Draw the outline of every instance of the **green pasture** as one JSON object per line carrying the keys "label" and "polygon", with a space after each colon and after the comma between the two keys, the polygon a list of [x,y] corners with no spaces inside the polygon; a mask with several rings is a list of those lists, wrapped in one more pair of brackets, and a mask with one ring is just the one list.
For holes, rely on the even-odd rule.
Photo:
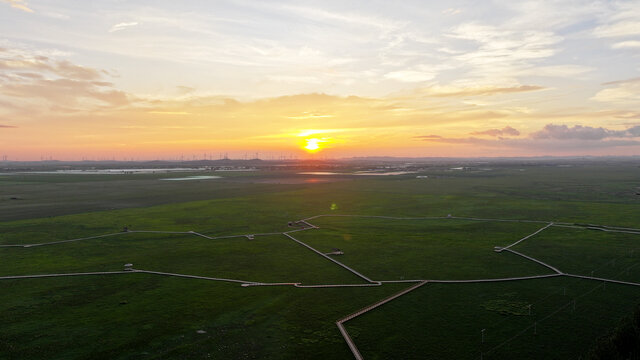
{"label": "green pasture", "polygon": [[493,251],[495,246],[505,246],[539,229],[542,224],[471,221],[451,219],[433,220],[398,220],[367,218],[325,217],[311,220],[319,229],[297,233],[295,236],[323,252],[330,252],[334,247],[341,250],[345,253],[334,258],[377,280],[430,279],[463,279],[515,277],[547,274],[552,273],[549,269],[508,252],[498,253]]}
{"label": "green pasture", "polygon": [[[194,231],[210,236],[220,236],[288,231],[288,222],[321,214],[348,214],[398,216],[448,216],[554,221],[640,227],[637,189],[640,168],[627,164],[555,165],[526,163],[469,165],[466,170],[450,170],[454,166],[435,165],[415,174],[376,177],[299,175],[296,171],[272,171],[123,175],[0,174],[0,244],[35,244],[121,232],[125,226],[131,230]],[[238,284],[137,273],[115,275],[13,280],[0,280],[0,359],[349,359],[351,355],[334,322],[342,317],[405,288],[412,284],[386,284],[376,287],[348,288],[242,287]],[[477,359],[482,353],[485,359],[578,358],[640,303],[640,288],[563,277],[485,284],[428,284],[345,324],[366,359],[404,358]],[[35,247],[0,247],[0,276],[70,272],[119,271],[128,262],[138,269],[264,282],[300,282],[304,284],[361,283],[361,279],[284,236],[276,235],[211,240],[193,235],[122,233],[117,236]],[[536,231],[545,224],[448,219],[432,220],[399,220],[341,217],[320,217],[310,221],[321,228],[291,234],[325,253],[337,248],[346,254],[332,256],[375,280],[497,278],[549,274],[548,269],[511,253],[493,251]],[[571,273],[640,282],[640,235],[607,233],[593,230],[552,227],[513,247],[517,250]],[[222,179],[190,181],[164,181],[160,178],[215,174]],[[480,342],[480,330],[485,328],[485,344]],[[538,321],[536,335],[529,325]],[[576,308],[566,305],[576,298]]]}
{"label": "green pasture", "polygon": [[[352,333],[365,359],[479,359],[482,351],[484,359],[576,359],[585,354],[595,339],[610,327],[616,326],[620,318],[631,313],[640,300],[640,288],[610,284],[603,287],[601,282],[560,277],[515,282],[466,284],[428,284],[380,308],[367,313],[347,323],[347,329]],[[481,329],[485,330],[483,344]],[[531,316],[527,306],[531,304]]]}
{"label": "green pasture", "polygon": [[556,227],[552,227],[514,247],[513,249],[548,263],[567,273],[635,282],[640,281],[640,234],[618,233],[584,229],[576,229]]}

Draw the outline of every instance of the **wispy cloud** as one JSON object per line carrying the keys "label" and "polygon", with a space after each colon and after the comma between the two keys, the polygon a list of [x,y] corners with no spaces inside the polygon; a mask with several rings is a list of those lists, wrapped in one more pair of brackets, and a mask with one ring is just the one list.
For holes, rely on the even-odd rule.
{"label": "wispy cloud", "polygon": [[462,11],[461,9],[457,8],[449,8],[447,9],[442,11],[442,14],[447,15],[456,15],[461,13]]}
{"label": "wispy cloud", "polygon": [[451,64],[422,64],[387,73],[383,76],[386,78],[408,83],[429,81],[437,76],[440,72],[454,68]]}
{"label": "wispy cloud", "polygon": [[424,71],[408,70],[401,70],[399,71],[390,72],[384,75],[385,78],[396,80],[404,82],[422,82],[427,81],[433,79],[437,74],[433,72]]}
{"label": "wispy cloud", "polygon": [[0,128],[16,128],[16,126],[6,125],[0,124]]}
{"label": "wispy cloud", "polygon": [[319,78],[314,76],[310,76],[306,75],[307,76],[287,75],[270,75],[266,78],[272,81],[282,83],[296,83],[317,84],[321,84],[322,80]]}
{"label": "wispy cloud", "polygon": [[447,137],[435,135],[416,136],[415,139],[434,144],[453,145],[470,148],[475,156],[482,152],[506,154],[513,156],[517,154],[537,155],[564,154],[568,155],[600,153],[598,154],[624,153],[625,149],[632,148],[636,149],[640,148],[640,126],[636,126],[623,130],[616,130],[605,128],[597,128],[579,125],[572,126],[548,124],[542,129],[534,132],[524,137],[515,138],[505,137],[489,138],[467,137]]}
{"label": "wispy cloud", "polygon": [[111,33],[119,31],[132,27],[139,25],[139,23],[137,22],[123,22],[113,25],[109,30],[110,34]]}
{"label": "wispy cloud", "polygon": [[348,131],[350,129],[312,129],[310,130],[306,130],[300,131],[296,136],[303,137],[319,134],[335,133]]}
{"label": "wispy cloud", "polygon": [[305,112],[301,115],[293,116],[288,116],[286,117],[290,119],[301,120],[313,119],[324,118],[330,118],[334,117],[334,115],[318,113],[313,113]]}
{"label": "wispy cloud", "polygon": [[570,139],[589,140],[600,140],[608,138],[625,138],[640,137],[640,126],[636,126],[623,130],[613,130],[601,127],[596,127],[577,125],[571,127],[564,125],[547,124],[544,128],[529,135],[535,139],[547,139],[566,140]]}
{"label": "wispy cloud", "polygon": [[521,86],[505,87],[488,86],[476,87],[465,87],[443,86],[435,86],[421,90],[426,94],[433,96],[441,97],[474,96],[481,96],[514,93],[537,91],[545,89],[544,87],[536,85],[519,85]]}
{"label": "wispy cloud", "polygon": [[517,72],[531,67],[539,61],[551,57],[557,52],[556,46],[563,38],[550,31],[528,29],[524,31],[519,29],[513,30],[498,26],[475,23],[467,23],[456,27],[447,35],[451,38],[476,42],[477,46],[475,50],[467,51],[452,58],[471,67],[469,74],[475,77],[487,79],[491,78],[494,84],[514,83]]}
{"label": "wispy cloud", "polygon": [[635,19],[631,20],[622,21],[597,27],[594,31],[594,34],[598,37],[616,37],[635,36],[640,33],[640,20]]}
{"label": "wispy cloud", "polygon": [[537,66],[532,67],[518,72],[518,76],[537,76],[570,78],[573,79],[578,76],[597,70],[593,67],[585,66],[584,65],[566,64],[558,64],[560,65]]}
{"label": "wispy cloud", "polygon": [[151,114],[168,115],[188,115],[192,114],[190,112],[182,111],[149,111],[147,112]]}
{"label": "wispy cloud", "polygon": [[598,91],[591,99],[599,102],[622,103],[637,104],[640,100],[640,77],[623,80],[613,81],[604,83],[605,86],[610,86],[609,88]]}
{"label": "wispy cloud", "polygon": [[0,95],[10,99],[14,107],[21,107],[37,113],[39,107],[46,106],[52,109],[58,109],[79,106],[85,109],[107,105],[113,107],[129,104],[128,96],[123,91],[114,89],[113,84],[105,80],[106,72],[100,70],[78,65],[66,60],[43,55],[26,49],[14,48],[0,50]]}
{"label": "wispy cloud", "polygon": [[611,47],[615,49],[629,49],[640,48],[640,41],[634,40],[628,40],[630,41],[625,41],[614,43]]}
{"label": "wispy cloud", "polygon": [[602,85],[616,85],[634,83],[640,83],[640,77],[636,77],[634,78],[626,79],[622,80],[618,80],[606,82],[602,83]]}
{"label": "wispy cloud", "polygon": [[28,5],[25,0],[1,0],[4,2],[10,4],[11,7],[27,12],[33,13],[34,12]]}
{"label": "wispy cloud", "polygon": [[381,30],[385,32],[395,30],[403,26],[402,22],[390,20],[383,17],[362,15],[358,13],[336,12],[317,7],[318,8],[299,6],[283,6],[281,9],[292,12],[299,16],[307,18],[311,20],[316,20],[338,22],[350,25],[365,26]]}
{"label": "wispy cloud", "polygon": [[511,126],[507,126],[501,129],[491,129],[483,131],[473,132],[472,131],[471,135],[485,135],[494,137],[503,136],[516,136],[520,135],[520,132],[516,129],[511,127]]}
{"label": "wispy cloud", "polygon": [[540,130],[533,132],[522,138],[500,137],[506,132],[512,135],[519,135],[518,131],[508,126],[503,129],[493,129],[482,132],[476,132],[471,135],[490,135],[498,138],[491,139],[472,137],[446,137],[435,135],[414,136],[414,138],[424,141],[442,143],[496,146],[519,148],[535,148],[542,149],[546,146],[557,148],[575,148],[590,149],[594,147],[607,147],[636,146],[640,145],[640,141],[636,139],[640,137],[640,126],[635,126],[620,130],[580,125],[569,126],[565,125],[547,124]]}

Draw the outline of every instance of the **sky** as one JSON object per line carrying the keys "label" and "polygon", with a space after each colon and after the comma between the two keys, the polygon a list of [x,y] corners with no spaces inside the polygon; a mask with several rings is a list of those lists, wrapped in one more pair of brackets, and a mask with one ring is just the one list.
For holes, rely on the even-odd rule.
{"label": "sky", "polygon": [[490,1],[332,1],[250,1],[246,0],[186,1],[100,1],[0,0],[0,155],[12,160],[151,159],[254,157],[335,158],[369,156],[436,157],[473,157],[606,155],[640,155],[640,1]]}

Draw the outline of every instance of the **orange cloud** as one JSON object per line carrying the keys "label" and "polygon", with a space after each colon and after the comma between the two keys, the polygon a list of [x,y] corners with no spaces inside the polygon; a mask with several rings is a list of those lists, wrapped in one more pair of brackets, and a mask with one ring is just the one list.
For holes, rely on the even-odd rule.
{"label": "orange cloud", "polygon": [[33,13],[34,11],[30,8],[28,6],[24,0],[1,0],[4,2],[10,4],[11,7],[27,12]]}

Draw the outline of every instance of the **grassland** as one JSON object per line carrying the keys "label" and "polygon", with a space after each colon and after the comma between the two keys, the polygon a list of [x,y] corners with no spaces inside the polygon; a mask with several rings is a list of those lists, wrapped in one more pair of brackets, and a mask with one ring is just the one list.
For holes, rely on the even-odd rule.
{"label": "grassland", "polygon": [[535,263],[524,261],[516,255],[508,253],[501,254],[491,251],[494,246],[505,246],[537,230],[541,224],[487,222],[452,220],[396,220],[349,218],[314,218],[313,223],[320,226],[320,230],[303,232],[295,236],[322,251],[329,252],[333,248],[340,248],[345,254],[339,257],[340,261],[361,271],[375,279],[393,280],[414,279],[463,279],[494,278],[548,274],[549,270]]}
{"label": "grassland", "polygon": [[[320,214],[351,214],[404,216],[461,216],[589,223],[636,227],[640,210],[635,193],[639,171],[637,167],[598,164],[571,168],[550,166],[503,166],[490,170],[451,171],[441,167],[423,171],[429,179],[416,179],[414,175],[368,178],[345,176],[329,181],[289,172],[222,173],[223,179],[183,182],[158,181],[165,175],[0,175],[0,244],[32,244],[118,232],[125,226],[133,230],[192,231],[212,236],[288,231],[287,222]],[[405,284],[385,284],[377,287],[304,289],[288,286],[243,288],[236,284],[133,273],[116,275],[0,281],[0,358],[17,359],[295,358],[344,359],[352,356],[333,323],[343,316],[409,286]],[[640,291],[632,287],[601,283],[564,277],[494,284],[429,284],[345,324],[366,358],[476,358],[484,351],[489,358],[578,358],[596,338],[612,327],[640,301]],[[129,261],[141,269],[266,282],[301,282],[305,284],[360,283],[361,279],[281,235],[211,240],[193,235],[133,234],[29,248],[0,248],[0,276],[85,271],[118,271]],[[422,279],[467,279],[548,274],[548,269],[513,254],[493,252],[493,246],[503,246],[537,230],[541,224],[454,220],[388,221],[363,218],[322,217],[312,221],[321,228],[294,233],[297,238],[325,252],[339,247],[346,254],[334,257],[375,280]],[[631,253],[640,236],[575,229],[550,228],[513,248],[567,271],[587,275],[597,268],[597,275],[638,282],[637,255]],[[504,341],[531,325],[532,318],[540,320],[537,336],[528,331],[501,346]],[[533,304],[533,316],[522,315],[526,305]],[[485,345],[479,342],[480,329],[487,328]],[[566,303],[578,297],[575,311]],[[561,307],[554,316],[541,320]]]}
{"label": "grassland", "polygon": [[[391,358],[414,359],[424,358],[439,359],[478,359],[482,351],[484,359],[575,359],[584,353],[601,333],[603,328],[614,327],[622,316],[627,315],[637,303],[640,295],[640,289],[618,285],[607,285],[604,291],[601,283],[567,278],[539,279],[519,282],[480,284],[429,284],[386,305],[378,311],[374,310],[347,323],[348,330],[353,333],[363,355],[368,359],[387,359]],[[482,343],[481,329],[485,329],[485,342]],[[528,315],[528,304],[532,304],[532,315]],[[575,298],[577,303],[574,311],[572,302]],[[535,336],[533,325],[537,321]],[[544,318],[557,311],[552,317]]]}
{"label": "grassland", "polygon": [[582,229],[552,228],[525,242],[515,248],[517,250],[549,263],[558,265],[562,271],[575,274],[592,276],[627,281],[637,281],[640,277],[640,235],[633,235],[622,233],[614,233]]}

